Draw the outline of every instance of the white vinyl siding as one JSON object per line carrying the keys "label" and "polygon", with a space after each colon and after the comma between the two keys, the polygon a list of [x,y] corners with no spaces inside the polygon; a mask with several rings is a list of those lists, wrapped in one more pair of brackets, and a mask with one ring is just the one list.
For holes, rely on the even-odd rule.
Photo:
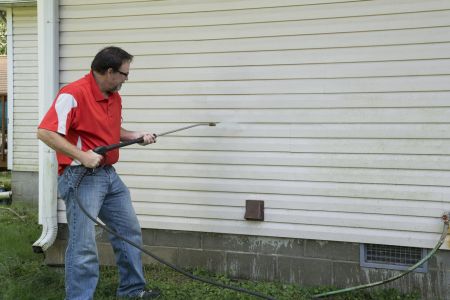
{"label": "white vinyl siding", "polygon": [[38,142],[36,138],[36,130],[38,123],[38,94],[37,29],[37,11],[36,7],[31,6],[29,7],[12,7],[13,24],[14,78],[14,115],[13,120],[14,124],[13,143],[13,171],[38,171]]}
{"label": "white vinyl siding", "polygon": [[[60,78],[62,86],[88,73],[92,58],[104,45],[117,45],[135,55],[128,82],[122,87],[124,128],[135,130],[161,132],[199,122],[222,122],[216,127],[200,127],[159,138],[157,143],[146,147],[132,146],[122,150],[117,169],[130,189],[141,224],[144,228],[184,230],[429,247],[436,243],[442,228],[441,214],[450,210],[450,24],[450,1],[375,0],[371,1],[317,0],[256,1],[195,0],[181,1],[60,0]],[[246,199],[265,200],[265,222],[250,222],[243,219]],[[60,201],[60,220],[64,221],[63,205]]]}

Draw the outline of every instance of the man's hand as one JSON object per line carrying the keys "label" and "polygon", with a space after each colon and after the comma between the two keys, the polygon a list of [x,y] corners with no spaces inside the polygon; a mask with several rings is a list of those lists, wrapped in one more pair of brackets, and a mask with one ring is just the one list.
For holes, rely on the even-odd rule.
{"label": "man's hand", "polygon": [[80,162],[87,168],[93,169],[98,167],[103,159],[103,156],[98,154],[91,150],[84,152],[81,158],[80,157]]}
{"label": "man's hand", "polygon": [[129,131],[123,128],[121,128],[120,137],[121,137],[121,141],[127,141],[134,140],[138,139],[142,137],[143,138],[143,142],[139,144],[144,146],[150,144],[155,143],[156,141],[157,135],[153,133],[144,132],[136,131]]}
{"label": "man's hand", "polygon": [[141,143],[139,143],[139,144],[144,146],[149,144],[156,143],[156,138],[157,138],[156,134],[152,133],[140,133],[138,132],[139,137],[141,137],[145,140]]}
{"label": "man's hand", "polygon": [[82,151],[68,141],[67,141],[65,137],[56,132],[44,129],[39,128],[36,136],[50,147],[56,151],[64,154],[76,160],[77,160],[87,168],[95,168],[99,166],[103,158],[103,156],[96,153],[90,150],[86,152]]}

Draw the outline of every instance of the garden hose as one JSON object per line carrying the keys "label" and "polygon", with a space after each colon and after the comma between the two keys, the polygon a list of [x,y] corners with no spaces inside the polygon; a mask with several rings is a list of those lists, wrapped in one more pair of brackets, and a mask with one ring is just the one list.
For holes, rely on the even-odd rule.
{"label": "garden hose", "polygon": [[[137,244],[97,221],[94,217],[89,214],[80,202],[78,196],[78,189],[83,179],[92,169],[85,168],[75,183],[74,190],[76,203],[87,217],[104,230],[133,246],[154,259],[159,262],[184,275],[192,279],[216,286],[222,288],[228,289],[247,294],[267,300],[276,300],[275,298],[256,292],[242,288],[224,284],[219,282],[197,276],[178,267],[164,260]],[[114,149],[119,148],[133,144],[143,142],[143,138],[139,138],[137,139],[107,146],[96,147],[93,151],[99,154],[103,154]],[[196,124],[173,130],[156,135],[157,136],[162,136],[179,131],[202,125],[215,126],[217,123],[199,123]]]}
{"label": "garden hose", "polygon": [[119,238],[143,252],[153,258],[159,262],[184,275],[192,279],[196,280],[213,285],[219,287],[229,289],[247,294],[264,299],[271,300],[276,300],[275,298],[255,292],[238,287],[228,285],[205,278],[199,277],[180,268],[164,260],[130,240],[104,225],[102,224],[89,214],[80,202],[78,196],[78,189],[83,179],[91,170],[85,167],[83,171],[80,175],[74,187],[76,203],[87,217],[103,229]]}
{"label": "garden hose", "polygon": [[440,248],[444,241],[448,232],[449,224],[449,218],[450,212],[443,215],[442,219],[444,223],[443,231],[439,240],[435,246],[425,257],[409,268],[404,272],[400,274],[389,278],[385,280],[380,281],[357,286],[318,294],[312,296],[313,299],[326,297],[335,295],[354,291],[373,287],[391,282],[400,278],[406,275],[414,270],[430,259],[437,251]]}

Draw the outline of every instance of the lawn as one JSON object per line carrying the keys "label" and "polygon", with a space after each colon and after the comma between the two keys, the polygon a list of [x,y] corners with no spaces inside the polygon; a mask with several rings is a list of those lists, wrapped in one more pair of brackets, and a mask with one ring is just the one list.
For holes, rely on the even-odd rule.
{"label": "lawn", "polygon": [[[0,300],[38,300],[64,299],[64,275],[61,268],[49,267],[43,264],[43,255],[33,254],[31,245],[40,235],[40,227],[37,223],[37,214],[36,209],[22,203],[13,203],[13,206],[0,206],[2,208],[9,207],[25,218],[20,218],[9,211],[0,208]],[[194,300],[212,300],[259,299],[250,296],[218,288],[191,280],[162,266],[156,265],[146,267],[146,276],[150,287],[159,287],[163,294],[161,299]],[[202,270],[192,270],[195,274],[212,278],[223,283],[231,284],[268,294],[277,299],[309,299],[309,295],[328,290],[331,288],[311,288],[307,289],[296,286],[277,283],[258,282],[239,280],[232,280],[224,275],[212,274]],[[420,299],[416,294],[401,294],[395,290],[376,289],[369,292],[365,291],[346,294],[332,299],[365,300],[386,300],[390,299],[401,300]],[[117,273],[115,268],[105,267],[101,269],[101,275],[95,298],[97,300],[115,299],[115,291],[117,284]]]}
{"label": "lawn", "polygon": [[0,171],[0,190],[11,190],[11,173],[8,171]]}

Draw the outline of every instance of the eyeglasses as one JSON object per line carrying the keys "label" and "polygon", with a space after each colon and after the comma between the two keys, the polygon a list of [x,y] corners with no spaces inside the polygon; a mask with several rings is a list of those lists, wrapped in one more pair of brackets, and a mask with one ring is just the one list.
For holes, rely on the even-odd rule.
{"label": "eyeglasses", "polygon": [[126,73],[119,70],[117,70],[118,74],[119,72],[120,74],[126,76],[124,77],[128,77],[129,73],[130,72]]}

